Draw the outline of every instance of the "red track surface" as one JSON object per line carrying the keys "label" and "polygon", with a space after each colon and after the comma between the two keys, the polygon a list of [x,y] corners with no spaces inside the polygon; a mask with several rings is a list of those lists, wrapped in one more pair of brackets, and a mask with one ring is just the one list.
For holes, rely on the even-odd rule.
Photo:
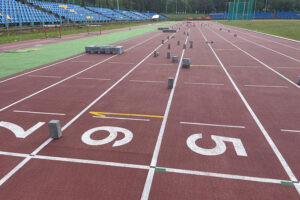
{"label": "red track surface", "polygon": [[[238,29],[223,27],[223,31],[219,31],[220,25],[211,23],[207,26],[195,22],[196,28],[182,23],[174,37],[161,46],[161,41],[168,36],[158,31],[119,43],[129,50],[119,56],[97,55],[85,55],[45,68],[11,79],[0,79],[0,122],[10,122],[21,126],[25,131],[40,122],[46,122],[24,139],[18,138],[9,130],[0,126],[0,199],[54,199],[97,199],[258,199],[299,199],[300,153],[299,146],[300,142],[299,107],[299,88],[295,83],[300,72],[299,61],[299,43]],[[96,145],[87,144],[84,138],[90,129],[109,126],[126,129],[132,133],[132,138],[119,146],[113,146],[115,141],[122,141],[124,135],[119,131],[114,141]],[[52,119],[60,120],[64,136],[57,140],[50,140],[47,124]],[[167,44],[171,44],[171,55],[191,59],[191,69],[182,69],[179,63],[172,63],[166,58]],[[94,142],[108,137],[108,131],[95,131],[90,137]],[[213,137],[237,142],[225,142],[225,148],[213,141]],[[175,86],[173,90],[167,88],[168,77],[175,77]],[[195,47],[182,50],[182,44],[192,39]],[[195,140],[194,147],[190,147],[192,136],[202,133],[202,139]],[[159,58],[151,56],[156,49],[160,54]],[[213,44],[206,44],[206,40],[213,41]],[[177,46],[177,40],[181,40],[181,45]],[[238,37],[233,37],[233,33],[238,33]],[[98,116],[89,112],[99,112]],[[182,34],[189,31],[190,36]]]}

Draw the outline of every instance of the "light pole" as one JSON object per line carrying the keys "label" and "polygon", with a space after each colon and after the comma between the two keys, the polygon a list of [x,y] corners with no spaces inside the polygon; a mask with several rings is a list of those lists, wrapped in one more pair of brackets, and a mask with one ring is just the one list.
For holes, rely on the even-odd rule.
{"label": "light pole", "polygon": [[117,0],[117,10],[119,10],[119,0]]}

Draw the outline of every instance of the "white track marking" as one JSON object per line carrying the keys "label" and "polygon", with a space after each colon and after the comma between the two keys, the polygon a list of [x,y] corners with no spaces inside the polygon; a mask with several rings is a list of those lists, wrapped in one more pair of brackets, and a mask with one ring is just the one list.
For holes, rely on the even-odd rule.
{"label": "white track marking", "polygon": [[80,77],[76,77],[77,79],[90,80],[95,80],[106,81],[113,80],[111,79],[97,78],[86,78]]}
{"label": "white track marking", "polygon": [[272,42],[277,44],[291,48],[296,50],[300,50],[299,48],[294,47],[278,42],[264,38],[250,34],[245,33],[241,31],[236,30],[236,29],[240,29],[248,31],[248,32],[252,32],[261,34],[271,36],[278,38],[287,40],[299,43],[299,41],[294,40],[287,38],[282,37],[270,34],[259,32],[247,29],[240,28],[238,27],[234,27],[230,26],[231,28],[235,29],[234,31],[240,32],[240,33],[251,36],[257,38]]}
{"label": "white track marking", "polygon": [[[128,76],[137,68],[147,59],[152,55],[153,55],[153,52],[158,49],[163,45],[161,44],[156,48],[141,61],[134,67],[128,72],[120,79],[109,88],[79,113],[73,118],[64,126],[62,127],[62,131],[63,131],[67,128],[73,123],[91,107],[95,104],[104,96],[109,92],[122,81]],[[23,166],[32,158],[30,157],[28,157],[25,159],[20,163],[19,163],[17,167],[16,167],[11,171],[3,178],[0,181],[1,184],[5,183],[5,181],[6,181]],[[38,153],[47,145],[53,140],[52,138],[48,138],[45,142],[41,144],[38,148],[34,150],[31,154],[32,155],[36,156],[37,152]],[[143,43],[151,39],[161,34],[159,34],[157,35],[152,37],[144,41]],[[136,45],[135,45],[127,50],[134,48],[140,44],[142,44],[140,43]],[[114,57],[119,55],[115,55],[111,57]],[[175,34],[174,32],[173,36]],[[110,58],[106,59],[107,60]]]}
{"label": "white track marking", "polygon": [[22,127],[16,124],[10,122],[0,121],[0,127],[1,127],[5,128],[9,130],[18,138],[25,138],[31,134],[45,124],[45,122],[39,122],[32,127],[25,131]]}
{"label": "white track marking", "polygon": [[171,64],[157,63],[149,63],[146,65],[151,65],[160,66],[162,65],[167,66],[171,66],[175,64]]}
{"label": "white track marking", "polygon": [[119,64],[128,65],[132,65],[136,63],[123,62],[109,62],[107,63],[114,64]]}
{"label": "white track marking", "polygon": [[146,180],[143,191],[141,198],[141,200],[148,200],[150,191],[151,190],[151,186],[153,181],[154,176],[155,168],[150,168],[148,172]]}
{"label": "white track marking", "polygon": [[[15,105],[28,99],[36,95],[53,87],[74,77],[78,75],[99,65],[119,55],[113,55],[93,65],[70,76],[51,85],[34,93],[15,102],[7,106],[0,109],[0,112]],[[156,35],[146,40],[131,47],[124,51],[128,51],[151,39],[158,36],[159,35]]]}
{"label": "white track marking", "polygon": [[86,54],[81,54],[79,55],[78,55],[74,57],[72,57],[68,59],[58,62],[54,63],[53,64],[42,67],[28,72],[14,76],[10,78],[0,81],[0,83],[3,83],[16,78],[32,73],[38,71],[54,66],[60,64],[71,60],[85,55]]}
{"label": "white track marking", "polygon": [[290,88],[287,86],[274,86],[260,85],[243,85],[246,87],[256,87],[271,88]]}
{"label": "white track marking", "polygon": [[247,39],[240,36],[239,38],[243,40],[258,46],[266,49],[273,52],[283,56],[290,59],[295,61],[299,63],[300,61],[300,60],[297,59],[293,57],[289,56],[285,54],[272,49],[265,46],[252,41]]}
{"label": "white track marking", "polygon": [[[153,174],[151,175],[155,171],[155,167],[151,168],[149,166],[143,165],[132,164],[113,162],[93,160],[81,159],[73,158],[59,157],[39,155],[35,155],[31,156],[30,154],[25,154],[9,152],[0,151],[0,155],[16,157],[22,157],[27,158],[29,157],[33,159],[37,159],[53,161],[57,161],[74,163],[87,164],[106,166],[120,167],[138,169],[142,169],[152,171],[149,175],[148,173],[147,179],[150,178],[148,179],[153,179]],[[165,167],[156,167],[166,169],[167,174],[168,173],[172,173],[185,174],[201,176],[220,178],[230,179],[234,180],[249,181],[267,183],[281,184],[282,181],[286,182],[290,182],[287,180],[276,179],[256,177],[238,175],[221,173],[209,172],[190,170],[171,168]],[[152,183],[152,180],[150,182],[150,180],[146,182],[148,183]],[[148,185],[148,186],[150,190],[151,185]]]}
{"label": "white track marking", "polygon": [[[230,174],[226,174],[209,172],[199,171],[189,170],[179,169],[169,168],[165,168],[166,170],[166,172],[170,172],[174,173],[185,174],[194,175],[212,177],[221,178],[237,180],[248,181],[260,182],[267,183],[271,183],[280,184],[281,182],[286,180],[283,180],[267,178],[254,177],[237,175]],[[285,181],[288,182],[290,181]]]}
{"label": "white track marking", "polygon": [[229,67],[236,68],[259,68],[262,66],[231,66]]}
{"label": "white track marking", "polygon": [[107,117],[93,116],[93,118],[109,119],[113,119],[124,120],[129,120],[144,121],[151,121],[149,119],[145,119],[135,118],[127,118],[113,117]]}
{"label": "white track marking", "polygon": [[295,83],[283,75],[272,68],[258,59],[247,52],[243,50],[236,45],[229,41],[219,34],[214,31],[213,31],[209,29],[207,30],[209,30],[220,37],[221,38],[232,45],[233,46],[237,48],[247,55],[255,60],[264,66],[278,75],[282,78],[289,82],[293,85],[298,88],[300,88],[300,86]]}
{"label": "white track marking", "polygon": [[15,110],[12,112],[23,113],[36,114],[51,115],[57,115],[60,116],[58,115],[62,116],[67,114],[61,113],[54,113],[44,112],[40,112],[26,111]]}
{"label": "white track marking", "polygon": [[221,127],[234,128],[245,128],[245,126],[239,126],[229,125],[213,124],[204,123],[188,122],[180,122],[180,124],[196,125],[207,126]]}
{"label": "white track marking", "polygon": [[32,158],[29,157],[27,157],[22,161],[14,168],[1,179],[0,180],[0,186],[1,186],[15,173],[21,168]]}
{"label": "white track marking", "polygon": [[282,132],[291,132],[300,133],[300,130],[291,130],[281,129]]}
{"label": "white track marking", "polygon": [[198,85],[205,85],[218,86],[222,86],[225,84],[211,83],[198,83],[188,82],[184,82],[184,84]]}
{"label": "white track marking", "polygon": [[[157,141],[155,147],[150,166],[155,167],[157,163],[158,156],[160,149],[164,133],[168,117],[172,102],[175,91],[176,86],[180,71],[183,57],[185,52],[185,49],[183,49],[180,59],[180,61],[178,65],[176,74],[174,80],[173,87],[170,94],[164,116],[159,133]],[[141,200],[147,200],[149,196],[153,179],[154,173],[154,169],[151,168],[148,172],[147,178],[144,187],[143,192],[141,198]],[[185,41],[185,45],[187,42],[189,37],[187,37]]]}
{"label": "white track marking", "polygon": [[62,78],[59,76],[48,76],[34,75],[27,75],[30,77],[35,77],[48,78]]}
{"label": "white track marking", "polygon": [[[208,45],[216,58],[222,67],[225,73],[232,84],[234,88],[240,97],[242,101],[246,107],[259,128],[269,144],[276,156],[280,162],[285,171],[289,177],[291,181],[295,182],[299,182],[298,181],[291,169],[285,160],[275,144],[256,115],[243,95],[232,78],[214,50],[211,45],[212,44],[208,44]],[[207,40],[205,36],[201,30],[199,28],[199,30],[204,38]]]}
{"label": "white track marking", "polygon": [[300,69],[300,67],[275,67],[273,68],[284,69]]}
{"label": "white track marking", "polygon": [[164,81],[151,81],[137,80],[128,80],[131,82],[137,82],[150,83],[167,83]]}
{"label": "white track marking", "polygon": [[73,63],[88,63],[92,61],[90,61],[70,61]]}

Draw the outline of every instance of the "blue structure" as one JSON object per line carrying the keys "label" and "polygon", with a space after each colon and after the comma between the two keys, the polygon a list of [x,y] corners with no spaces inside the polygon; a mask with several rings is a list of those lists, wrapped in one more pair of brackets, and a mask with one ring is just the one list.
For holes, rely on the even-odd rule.
{"label": "blue structure", "polygon": [[271,13],[269,12],[254,12],[253,14],[253,18],[258,19],[272,19],[273,17]]}
{"label": "blue structure", "polygon": [[42,23],[50,23],[59,22],[59,19],[54,16],[36,9],[32,7],[15,0],[0,0],[0,23],[5,24],[12,24],[16,23],[20,24],[25,23],[33,23],[37,22]]}
{"label": "blue structure", "polygon": [[300,19],[300,12],[276,12],[275,14],[276,18],[283,19]]}
{"label": "blue structure", "polygon": [[209,16],[213,19],[227,19],[227,13],[213,13],[209,14]]}
{"label": "blue structure", "polygon": [[51,12],[55,14],[68,20],[69,23],[70,19],[73,22],[96,22],[96,21],[100,22],[109,21],[110,19],[104,16],[98,14],[82,7],[78,5],[66,4],[62,3],[50,2],[44,2],[32,0],[27,1],[32,3],[32,4]]}

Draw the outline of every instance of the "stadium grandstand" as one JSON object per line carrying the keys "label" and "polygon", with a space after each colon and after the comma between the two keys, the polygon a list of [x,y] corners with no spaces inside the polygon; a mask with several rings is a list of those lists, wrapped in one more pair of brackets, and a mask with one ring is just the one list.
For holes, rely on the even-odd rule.
{"label": "stadium grandstand", "polygon": [[26,4],[22,4],[21,2],[13,0],[0,0],[0,23],[5,23],[9,24],[18,23],[33,23],[37,22],[44,23],[52,23],[59,22],[59,19],[55,17],[55,16],[34,8],[34,7],[29,6]]}
{"label": "stadium grandstand", "polygon": [[[23,3],[19,1],[15,0],[0,0],[0,25],[8,27],[9,26],[18,26],[22,27],[22,24],[31,24],[31,26],[38,24],[44,25],[45,24],[56,24],[83,23],[105,23],[114,21],[118,21],[122,22],[127,21],[141,21],[152,20],[153,15],[159,15],[156,13],[141,13],[136,11],[122,10],[116,10],[107,8],[91,7],[90,6],[84,7],[74,4],[62,3],[47,1],[28,0]],[[164,16],[160,15],[160,19],[164,20],[168,19]]]}

